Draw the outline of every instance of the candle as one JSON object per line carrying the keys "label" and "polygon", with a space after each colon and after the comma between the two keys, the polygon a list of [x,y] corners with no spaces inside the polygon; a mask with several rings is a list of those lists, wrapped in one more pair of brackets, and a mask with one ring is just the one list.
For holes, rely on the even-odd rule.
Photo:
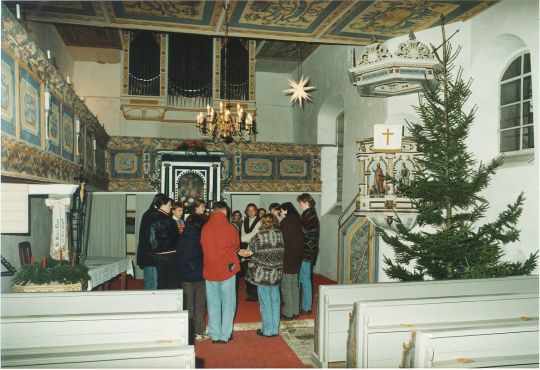
{"label": "candle", "polygon": [[42,258],[42,267],[45,268],[46,268],[46,258],[44,255]]}
{"label": "candle", "polygon": [[59,250],[59,261],[61,264],[63,257],[63,251],[61,247]]}
{"label": "candle", "polygon": [[79,134],[80,132],[80,120],[78,119],[76,119],[76,133]]}
{"label": "candle", "polygon": [[30,258],[30,262],[33,267],[35,262],[34,256],[31,256]]}
{"label": "candle", "polygon": [[223,103],[224,102],[220,101],[220,113],[223,113]]}
{"label": "candle", "polygon": [[67,76],[67,84],[70,84],[70,78],[71,77]]}
{"label": "candle", "polygon": [[18,4],[16,4],[16,18],[19,19],[21,18],[20,9],[20,5]]}
{"label": "candle", "polygon": [[97,148],[96,143],[96,139],[93,139],[93,147],[95,151]]}
{"label": "candle", "polygon": [[210,112],[210,107],[208,103],[207,105],[207,113],[209,116]]}
{"label": "candle", "polygon": [[75,255],[74,255],[72,259],[72,267],[75,267],[76,260]]}
{"label": "candle", "polygon": [[51,59],[51,55],[50,50],[47,50],[47,58],[50,59]]}

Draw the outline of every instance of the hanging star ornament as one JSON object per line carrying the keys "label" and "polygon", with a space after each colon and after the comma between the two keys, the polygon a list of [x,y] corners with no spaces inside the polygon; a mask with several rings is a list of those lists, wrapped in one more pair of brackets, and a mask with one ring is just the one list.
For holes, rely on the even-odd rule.
{"label": "hanging star ornament", "polygon": [[309,86],[310,77],[306,77],[302,76],[300,80],[297,82],[293,80],[289,79],[289,85],[290,89],[282,91],[288,95],[291,95],[290,99],[292,104],[297,103],[302,107],[303,101],[310,102],[311,98],[310,92],[317,88],[314,86]]}

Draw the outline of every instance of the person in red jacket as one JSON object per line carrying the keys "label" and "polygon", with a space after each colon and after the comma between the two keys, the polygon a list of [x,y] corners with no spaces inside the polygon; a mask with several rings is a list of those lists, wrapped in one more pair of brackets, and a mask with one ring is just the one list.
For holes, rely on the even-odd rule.
{"label": "person in red jacket", "polygon": [[208,221],[202,229],[201,238],[201,243],[203,251],[203,276],[206,281],[206,292],[208,316],[208,334],[211,338],[213,343],[226,343],[232,339],[233,321],[236,308],[236,292],[235,275],[241,269],[237,253],[240,243],[238,231],[229,221],[227,217],[228,206],[225,202],[219,201],[214,204],[213,211]]}

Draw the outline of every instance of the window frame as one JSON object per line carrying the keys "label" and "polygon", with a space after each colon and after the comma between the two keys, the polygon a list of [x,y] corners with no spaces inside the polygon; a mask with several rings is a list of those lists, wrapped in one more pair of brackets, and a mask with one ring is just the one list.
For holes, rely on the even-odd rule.
{"label": "window frame", "polygon": [[[529,58],[532,59],[531,51],[527,49],[522,49],[511,57],[501,72],[498,82],[498,143],[499,153],[503,154],[506,156],[517,156],[530,153],[534,153],[535,147],[523,149],[523,133],[525,128],[532,127],[534,136],[534,126],[535,122],[534,115],[534,101],[532,92],[531,90],[531,95],[528,99],[524,99],[523,92],[523,81],[528,77],[530,77],[532,85],[532,64],[529,72],[524,73],[525,55],[529,54]],[[501,128],[502,112],[503,108],[512,106],[514,105],[519,105],[519,125],[505,128]],[[520,80],[519,96],[519,100],[505,104],[501,104],[503,85]],[[502,133],[513,130],[519,130],[519,148],[515,150],[505,151],[502,150]],[[520,71],[519,75],[504,80],[502,79],[507,70],[517,58],[520,58]],[[524,116],[523,107],[527,101],[533,108],[533,122],[525,125],[523,123]]]}

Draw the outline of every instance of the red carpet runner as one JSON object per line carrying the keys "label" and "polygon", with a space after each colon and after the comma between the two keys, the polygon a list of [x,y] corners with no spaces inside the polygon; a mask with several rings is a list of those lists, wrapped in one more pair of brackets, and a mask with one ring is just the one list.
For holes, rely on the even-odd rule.
{"label": "red carpet runner", "polygon": [[233,340],[226,344],[214,344],[209,340],[196,343],[195,348],[197,360],[197,368],[303,368],[305,367],[296,355],[287,344],[280,336],[276,337],[267,338],[256,335],[255,331],[235,331]]}
{"label": "red carpet runner", "polygon": [[[301,368],[305,367],[294,352],[280,336],[269,338],[257,336],[254,331],[235,331],[233,340],[226,344],[214,344],[209,340],[194,343],[197,360],[196,368]],[[259,302],[249,302],[245,300],[244,283],[243,278],[238,285],[238,304],[234,323],[247,323],[260,322]],[[319,275],[314,274],[313,281],[313,310],[310,316],[300,316],[300,319],[314,318],[316,313],[315,295],[319,285],[335,284],[336,282]],[[142,280],[128,279],[128,290],[142,289]],[[117,280],[112,283],[110,289],[120,289],[120,284]]]}

